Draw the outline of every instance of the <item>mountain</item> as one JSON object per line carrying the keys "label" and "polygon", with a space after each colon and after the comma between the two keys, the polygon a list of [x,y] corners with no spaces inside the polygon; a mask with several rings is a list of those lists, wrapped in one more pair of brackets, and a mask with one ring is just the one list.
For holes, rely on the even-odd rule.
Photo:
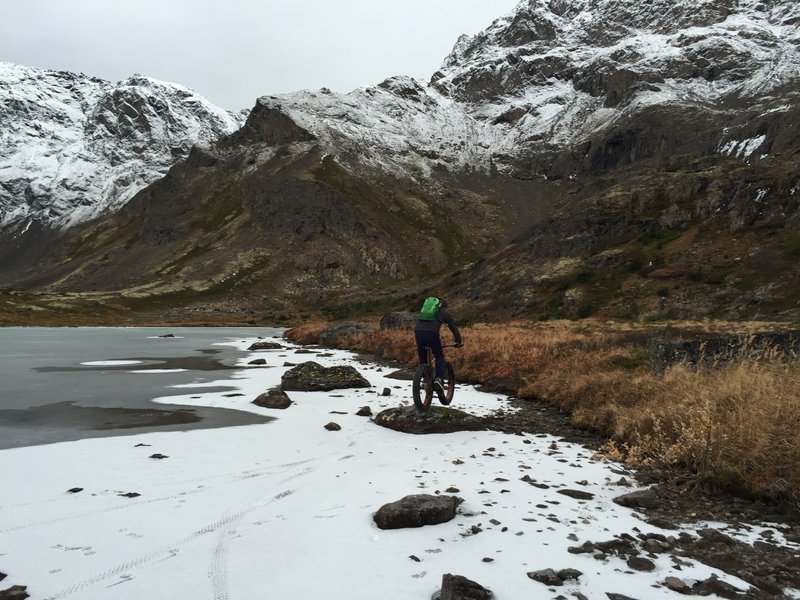
{"label": "mountain", "polygon": [[176,161],[186,157],[194,144],[217,139],[238,129],[245,116],[232,114],[217,107],[187,88],[137,75],[117,84],[70,72],[41,70],[0,62],[0,118],[3,124],[0,142],[0,228],[36,222],[44,226],[67,227],[120,207],[138,191],[162,176]]}
{"label": "mountain", "polygon": [[800,7],[793,1],[718,0],[618,2],[610,0],[526,0],[476,36],[462,36],[428,84],[401,76],[343,95],[322,89],[259,99],[239,131],[195,146],[185,160],[175,159],[168,173],[129,199],[112,194],[122,208],[85,224],[37,234],[49,240],[46,249],[27,261],[0,246],[0,277],[18,288],[77,294],[114,292],[122,309],[252,310],[267,319],[291,311],[320,310],[337,315],[384,305],[402,306],[429,289],[444,290],[462,303],[462,312],[476,318],[505,315],[576,316],[597,313],[613,316],[793,316],[799,313],[793,295],[798,283],[798,153],[800,149]]}

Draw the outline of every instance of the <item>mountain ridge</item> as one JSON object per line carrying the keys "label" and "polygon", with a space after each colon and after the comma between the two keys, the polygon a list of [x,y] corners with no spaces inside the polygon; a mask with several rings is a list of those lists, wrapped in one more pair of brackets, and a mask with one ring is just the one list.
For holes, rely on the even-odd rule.
{"label": "mountain ridge", "polygon": [[[51,266],[32,275],[29,265],[12,273],[22,288],[71,292],[109,291],[138,298],[168,295],[174,302],[220,303],[223,292],[234,305],[282,311],[360,304],[371,297],[394,306],[433,287],[451,292],[475,313],[533,315],[634,314],[622,305],[637,304],[636,313],[658,313],[667,290],[674,314],[749,314],[737,299],[750,292],[725,282],[724,301],[709,304],[701,267],[715,262],[702,248],[746,236],[750,253],[761,244],[777,257],[793,256],[798,177],[794,166],[800,145],[800,7],[788,1],[645,2],[639,11],[607,0],[552,1],[526,0],[479,35],[461,38],[428,84],[401,76],[342,95],[324,89],[259,98],[241,130],[195,146],[188,156],[111,216],[66,232],[42,261]],[[772,311],[795,315],[784,300],[796,284],[793,274],[774,286]],[[694,242],[684,239],[681,257],[660,251],[692,232]],[[769,276],[794,273],[791,262],[781,258]],[[672,280],[662,271],[672,259],[683,263]],[[124,231],[124,252],[115,249],[117,231]],[[661,237],[659,253],[650,245]]]}

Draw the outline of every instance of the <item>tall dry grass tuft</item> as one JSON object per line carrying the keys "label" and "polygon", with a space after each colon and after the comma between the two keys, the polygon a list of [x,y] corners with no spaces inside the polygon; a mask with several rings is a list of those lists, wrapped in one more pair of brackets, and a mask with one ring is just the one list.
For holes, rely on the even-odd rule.
{"label": "tall dry grass tuft", "polygon": [[745,362],[718,369],[696,372],[680,367],[671,368],[661,380],[646,382],[650,392],[636,404],[619,413],[620,435],[630,446],[632,459],[674,465],[712,480],[723,478],[765,491],[800,496],[800,404],[797,397],[800,381],[800,369],[796,364],[771,362]]}

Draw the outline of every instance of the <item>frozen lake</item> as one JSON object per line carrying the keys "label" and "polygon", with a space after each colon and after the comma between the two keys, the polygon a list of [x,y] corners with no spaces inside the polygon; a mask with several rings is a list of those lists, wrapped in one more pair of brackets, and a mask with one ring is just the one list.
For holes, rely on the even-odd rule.
{"label": "frozen lake", "polygon": [[[235,362],[247,354],[233,346],[221,344],[249,337],[279,335],[279,330],[268,328],[35,328],[0,328],[0,449],[147,431],[165,431],[264,423],[265,417],[242,411],[203,407],[174,406],[152,402],[152,398],[192,393],[192,388],[172,386],[200,385],[217,380],[230,380],[233,372],[243,369]],[[197,396],[217,392],[238,393],[236,388],[198,387]]]}

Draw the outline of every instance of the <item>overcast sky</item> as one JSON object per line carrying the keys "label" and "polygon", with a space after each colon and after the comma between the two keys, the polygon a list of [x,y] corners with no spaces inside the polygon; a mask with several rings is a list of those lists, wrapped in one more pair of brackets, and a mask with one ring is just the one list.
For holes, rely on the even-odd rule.
{"label": "overcast sky", "polygon": [[391,75],[408,75],[427,80],[441,64],[461,33],[474,34],[486,28],[494,19],[508,13],[519,0],[0,0],[0,60],[35,67],[79,72],[116,82],[136,73],[188,86],[222,107],[234,110],[252,107],[257,96],[324,87],[343,92],[380,82]]}

